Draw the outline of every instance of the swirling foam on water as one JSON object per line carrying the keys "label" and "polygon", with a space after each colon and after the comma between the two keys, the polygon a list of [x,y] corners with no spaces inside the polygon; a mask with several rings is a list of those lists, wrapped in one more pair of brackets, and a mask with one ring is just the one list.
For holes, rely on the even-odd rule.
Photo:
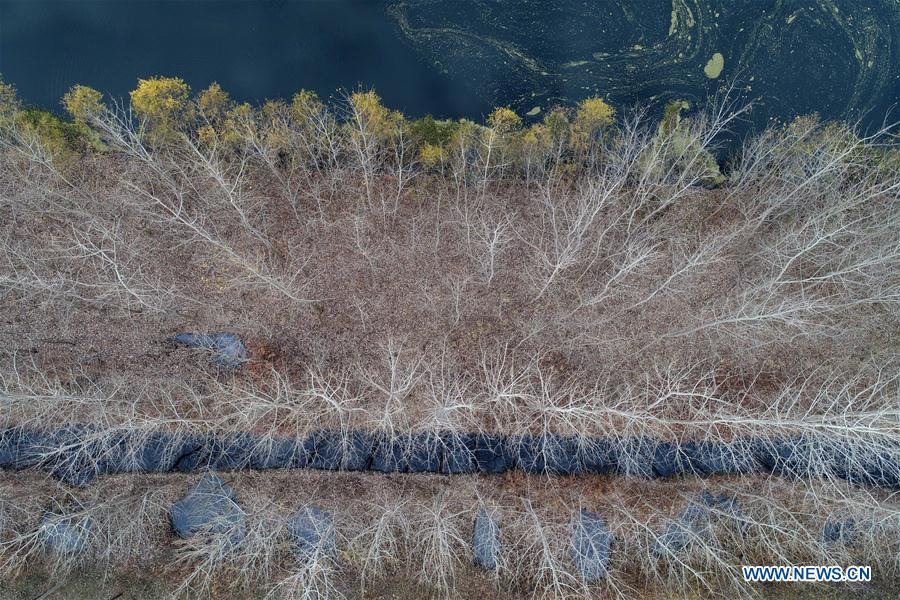
{"label": "swirling foam on water", "polygon": [[388,3],[388,11],[407,40],[428,60],[474,93],[486,95],[493,104],[508,104],[525,114],[538,103],[544,110],[556,103],[569,103],[597,93],[624,107],[639,102],[683,98],[700,105],[721,84],[737,76],[740,83],[754,82],[743,89],[746,99],[758,98],[757,123],[773,117],[784,120],[813,111],[830,118],[850,118],[869,111],[878,122],[900,95],[900,0],[882,0],[872,3],[831,0],[784,1],[622,0],[587,4],[573,1],[520,3],[494,6],[470,0],[443,2],[410,0]]}

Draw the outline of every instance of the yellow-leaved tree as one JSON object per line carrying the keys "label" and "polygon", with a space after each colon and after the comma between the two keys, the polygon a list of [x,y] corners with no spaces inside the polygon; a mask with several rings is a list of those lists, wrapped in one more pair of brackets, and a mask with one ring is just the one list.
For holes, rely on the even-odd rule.
{"label": "yellow-leaved tree", "polygon": [[305,125],[311,122],[324,109],[324,105],[319,98],[316,92],[302,89],[293,96],[290,108],[291,116],[298,124]]}
{"label": "yellow-leaved tree", "polygon": [[224,119],[227,112],[231,106],[231,101],[229,95],[218,83],[214,82],[205,89],[200,92],[197,97],[197,108],[198,116],[206,123],[214,127],[218,127]]}
{"label": "yellow-leaved tree", "polygon": [[198,94],[195,101],[195,118],[197,122],[196,136],[201,143],[209,148],[218,144],[223,133],[226,117],[233,104],[228,93],[217,83],[213,82]]}
{"label": "yellow-leaved tree", "polygon": [[102,93],[88,86],[77,84],[63,95],[62,104],[73,119],[75,128],[79,130],[88,144],[96,150],[100,150],[104,148],[99,135],[91,126],[92,119],[99,117],[107,109],[102,99]]}
{"label": "yellow-leaved tree", "polygon": [[530,183],[534,176],[539,172],[546,162],[549,153],[553,146],[552,133],[545,123],[535,123],[522,133],[521,142],[521,156],[522,164],[526,177],[526,182]]}
{"label": "yellow-leaved tree", "polygon": [[249,103],[245,102],[239,104],[235,104],[226,112],[222,131],[221,140],[226,146],[234,149],[244,146],[248,140],[257,134],[258,130],[256,120],[256,114],[252,107]]}
{"label": "yellow-leaved tree", "polygon": [[354,124],[354,134],[368,134],[374,136],[376,140],[385,140],[397,134],[404,118],[401,112],[388,110],[382,103],[381,99],[372,89],[370,91],[353,93],[350,98],[350,102],[353,114]]}
{"label": "yellow-leaved tree", "polygon": [[488,117],[488,123],[498,134],[503,135],[516,131],[522,126],[522,120],[510,107],[498,107],[493,110]]}
{"label": "yellow-leaved tree", "polygon": [[148,79],[139,79],[137,88],[130,93],[132,106],[136,114],[145,121],[148,141],[154,144],[170,143],[176,140],[180,131],[187,125],[191,118],[191,107],[189,102],[190,88],[181,78],[155,77]]}
{"label": "yellow-leaved tree", "polygon": [[72,117],[76,123],[85,125],[89,123],[90,119],[100,114],[105,108],[102,98],[102,93],[90,87],[78,84],[76,84],[66,92],[63,98],[63,104],[67,111]]}
{"label": "yellow-leaved tree", "polygon": [[572,129],[572,142],[574,147],[579,150],[587,149],[593,141],[597,140],[607,128],[615,123],[615,109],[599,96],[585,98],[578,105]]}
{"label": "yellow-leaved tree", "polygon": [[[373,90],[355,92],[350,97],[349,102],[351,114],[347,123],[350,133],[349,140],[351,149],[366,186],[366,199],[371,205],[374,197],[374,175],[385,163],[388,157],[396,158],[398,149],[402,155],[403,145],[403,134],[405,123],[402,113],[390,110],[383,105],[380,98]],[[396,161],[400,166],[403,162],[402,158]]]}
{"label": "yellow-leaved tree", "polygon": [[481,173],[482,193],[486,188],[488,181],[507,167],[510,160],[517,152],[520,140],[519,136],[522,125],[522,119],[509,107],[497,107],[487,116],[488,127],[482,129],[482,136],[480,153],[481,159],[479,167]]}
{"label": "yellow-leaved tree", "polygon": [[11,84],[7,84],[0,77],[0,125],[10,124],[14,116],[21,108],[15,87]]}

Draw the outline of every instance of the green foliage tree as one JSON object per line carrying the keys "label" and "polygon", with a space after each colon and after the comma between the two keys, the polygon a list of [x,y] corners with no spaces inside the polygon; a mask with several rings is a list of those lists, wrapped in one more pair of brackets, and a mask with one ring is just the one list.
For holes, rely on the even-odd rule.
{"label": "green foliage tree", "polygon": [[428,113],[425,117],[411,121],[409,125],[410,131],[414,145],[418,148],[418,161],[425,167],[434,168],[443,164],[448,158],[450,152],[449,148],[455,134],[460,126],[459,122],[452,120],[438,120]]}
{"label": "green foliage tree", "polygon": [[459,127],[459,122],[451,120],[438,120],[428,113],[425,117],[411,121],[410,124],[410,130],[415,142],[419,145],[423,145],[427,144],[435,147],[446,148],[450,142],[454,134]]}
{"label": "green foliage tree", "polygon": [[645,163],[653,169],[653,176],[664,177],[666,173],[676,174],[689,170],[695,171],[703,184],[710,186],[720,186],[725,180],[712,153],[702,146],[701,140],[694,128],[690,118],[682,118],[681,113],[691,108],[689,102],[682,100],[672,100],[666,106],[652,145],[645,154]]}
{"label": "green foliage tree", "polygon": [[52,159],[57,168],[65,169],[83,152],[93,145],[85,133],[85,129],[76,123],[64,121],[49,111],[35,108],[30,108],[19,111],[16,116],[16,124],[27,135],[33,136]]}

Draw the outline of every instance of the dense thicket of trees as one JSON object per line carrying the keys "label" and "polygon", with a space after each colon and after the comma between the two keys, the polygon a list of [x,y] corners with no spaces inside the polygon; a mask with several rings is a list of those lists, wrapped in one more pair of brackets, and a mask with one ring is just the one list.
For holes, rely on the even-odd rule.
{"label": "dense thicket of trees", "polygon": [[[746,108],[719,97],[700,109],[673,101],[658,120],[640,110],[620,116],[601,97],[550,110],[532,122],[501,106],[480,122],[408,117],[386,107],[374,91],[360,90],[326,103],[309,91],[256,106],[236,102],[216,83],[194,94],[180,78],[142,79],[124,105],[77,85],[62,98],[70,120],[20,104],[12,87],[0,84],[0,430],[10,427],[76,429],[80,439],[44,449],[42,458],[90,466],[114,449],[139,450],[200,434],[238,440],[248,431],[262,456],[284,438],[309,439],[325,428],[347,444],[359,430],[409,456],[423,438],[462,448],[470,434],[564,436],[560,449],[615,451],[618,474],[577,477],[434,478],[276,473],[233,475],[249,524],[247,543],[235,550],[214,534],[173,547],[165,532],[165,512],[186,485],[160,475],[103,477],[87,489],[64,489],[36,472],[0,473],[0,578],[7,578],[46,558],[38,523],[57,496],[78,498],[68,517],[96,522],[84,554],[48,556],[61,572],[91,561],[115,567],[173,553],[181,564],[168,571],[188,598],[222,581],[264,587],[275,597],[335,597],[334,586],[405,574],[430,597],[469,597],[458,586],[470,577],[472,516],[481,505],[497,518],[504,546],[493,582],[525,597],[634,597],[654,586],[661,596],[759,593],[740,578],[739,564],[872,564],[880,578],[896,577],[900,522],[896,492],[867,485],[858,474],[883,469],[883,482],[900,478],[897,341],[900,337],[900,155],[888,130],[865,136],[849,125],[807,116],[748,135],[723,171],[714,158],[718,142]],[[650,481],[640,474],[649,461],[648,438],[683,447],[714,442],[742,460],[759,460],[760,441],[786,440],[781,478],[764,481],[758,472]],[[341,555],[298,566],[278,524],[303,501],[333,510]],[[572,562],[573,517],[582,507],[603,516],[616,540],[603,582],[585,582]],[[182,331],[235,333],[252,356],[236,373],[215,371],[205,358],[163,341]],[[729,498],[702,527],[680,516],[705,492]],[[846,522],[852,522],[856,544],[831,543]],[[553,443],[534,451],[545,459],[558,451]]]}

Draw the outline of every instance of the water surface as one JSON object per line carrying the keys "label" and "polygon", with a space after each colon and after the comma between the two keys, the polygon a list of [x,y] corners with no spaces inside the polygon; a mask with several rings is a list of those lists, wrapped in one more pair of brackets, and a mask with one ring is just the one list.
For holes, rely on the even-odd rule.
{"label": "water surface", "polygon": [[389,105],[414,115],[480,118],[496,105],[510,105],[522,114],[538,116],[553,105],[600,93],[620,108],[649,103],[658,106],[675,97],[701,103],[726,82],[738,80],[743,98],[760,101],[752,117],[757,124],[816,111],[827,118],[865,119],[867,127],[881,122],[900,98],[900,0],[515,0],[298,1],[96,0],[0,0],[0,74],[17,86],[27,103],[57,108],[63,92],[76,81],[124,97],[141,76],[178,74],[198,90],[216,80],[240,101],[289,96],[300,87],[317,90],[324,98],[361,85],[375,87]]}

